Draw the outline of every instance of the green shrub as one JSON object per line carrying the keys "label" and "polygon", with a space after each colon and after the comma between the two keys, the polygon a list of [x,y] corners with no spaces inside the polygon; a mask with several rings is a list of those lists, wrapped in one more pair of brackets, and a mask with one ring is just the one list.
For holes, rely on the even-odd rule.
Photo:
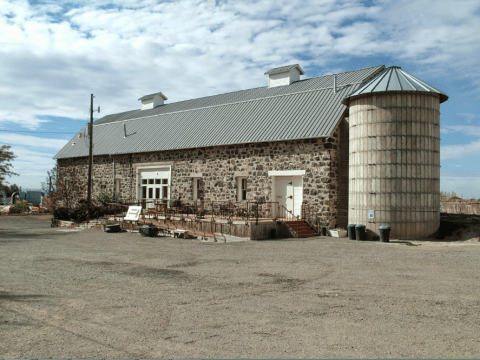
{"label": "green shrub", "polygon": [[108,202],[109,203],[113,203],[118,202],[115,197],[111,194],[106,192],[101,191],[99,195],[98,195],[96,199],[97,201],[98,202],[104,206],[106,206]]}
{"label": "green shrub", "polygon": [[[68,209],[64,207],[56,208],[54,212],[54,218],[60,220],[69,221],[73,221],[79,223],[86,221],[87,209],[87,205],[80,205],[79,207],[72,209]],[[104,216],[106,214],[108,209],[103,207],[95,206],[92,205],[90,209],[90,219],[93,219]]]}
{"label": "green shrub", "polygon": [[20,202],[15,203],[14,208],[13,206],[13,211],[16,212],[23,212],[28,211],[29,206],[25,203],[20,201]]}
{"label": "green shrub", "polygon": [[461,198],[457,196],[453,196],[449,199],[452,200],[457,199],[461,199]]}

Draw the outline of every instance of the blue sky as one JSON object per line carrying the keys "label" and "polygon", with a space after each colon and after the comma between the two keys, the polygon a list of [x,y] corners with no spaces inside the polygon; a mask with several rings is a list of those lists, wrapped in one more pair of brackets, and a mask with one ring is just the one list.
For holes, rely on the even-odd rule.
{"label": "blue sky", "polygon": [[265,71],[277,66],[298,62],[306,72],[305,78],[341,72],[378,65],[397,65],[449,95],[449,100],[441,105],[441,191],[454,191],[466,198],[480,198],[480,2],[468,0],[444,1],[440,0],[392,1],[279,0],[231,1],[227,0],[129,1],[116,2],[99,0],[89,1],[0,1],[0,144],[11,145],[15,154],[14,171],[21,175],[6,179],[25,188],[38,188],[55,163],[52,157],[87,123],[90,94],[96,94],[94,107],[101,106],[100,116],[139,108],[138,97],[161,90],[171,102],[267,85]]}

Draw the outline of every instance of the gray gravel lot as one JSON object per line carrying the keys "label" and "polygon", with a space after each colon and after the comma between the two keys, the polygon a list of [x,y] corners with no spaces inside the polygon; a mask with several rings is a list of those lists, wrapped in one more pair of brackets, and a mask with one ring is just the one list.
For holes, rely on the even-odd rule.
{"label": "gray gravel lot", "polygon": [[206,243],[198,241],[168,238],[145,238],[131,233],[107,234],[97,229],[78,232],[66,232],[51,228],[47,216],[0,216],[0,358],[379,358],[478,358],[480,354],[480,295],[479,278],[480,248],[478,240],[454,243],[422,242],[420,246],[407,246],[401,243],[360,242],[322,237],[300,240],[252,241],[228,243]]}

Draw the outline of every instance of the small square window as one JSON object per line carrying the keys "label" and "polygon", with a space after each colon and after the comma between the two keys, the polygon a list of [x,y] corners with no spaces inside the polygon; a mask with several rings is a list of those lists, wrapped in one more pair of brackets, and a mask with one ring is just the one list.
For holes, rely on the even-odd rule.
{"label": "small square window", "polygon": [[142,179],[142,184],[147,184],[147,179]]}
{"label": "small square window", "polygon": [[148,182],[148,184],[154,184],[154,179],[149,179]]}
{"label": "small square window", "polygon": [[160,184],[161,179],[155,179],[155,184]]}
{"label": "small square window", "polygon": [[168,184],[168,179],[162,179],[162,184]]}

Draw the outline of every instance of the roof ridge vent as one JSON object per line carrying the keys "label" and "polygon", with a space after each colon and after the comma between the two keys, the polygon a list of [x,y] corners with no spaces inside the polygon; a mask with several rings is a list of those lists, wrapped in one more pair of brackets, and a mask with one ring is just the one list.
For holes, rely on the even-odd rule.
{"label": "roof ridge vent", "polygon": [[159,106],[164,105],[164,101],[169,99],[161,92],[160,92],[152,94],[146,95],[138,99],[142,102],[142,105],[141,110],[146,110],[155,108]]}
{"label": "roof ridge vent", "polygon": [[289,85],[295,82],[300,80],[300,76],[305,74],[305,73],[298,63],[292,65],[288,65],[271,69],[264,73],[264,75],[269,75],[269,88],[273,87]]}

